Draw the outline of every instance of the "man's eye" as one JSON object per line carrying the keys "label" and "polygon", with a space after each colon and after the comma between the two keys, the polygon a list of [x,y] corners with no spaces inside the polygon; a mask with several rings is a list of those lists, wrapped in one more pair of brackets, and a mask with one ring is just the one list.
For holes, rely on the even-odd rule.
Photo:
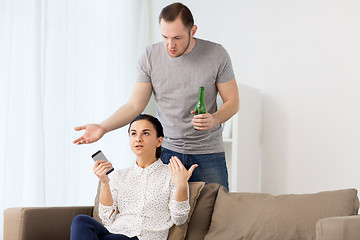
{"label": "man's eye", "polygon": [[144,135],[149,135],[149,133],[147,132],[145,132]]}

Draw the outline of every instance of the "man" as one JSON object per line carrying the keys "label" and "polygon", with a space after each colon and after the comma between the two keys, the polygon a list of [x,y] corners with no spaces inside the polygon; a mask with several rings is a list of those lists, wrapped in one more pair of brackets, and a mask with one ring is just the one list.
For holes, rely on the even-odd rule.
{"label": "man", "polygon": [[[130,98],[128,102],[122,106],[111,116],[100,124],[88,124],[74,129],[78,130],[86,130],[82,136],[74,141],[75,144],[91,143],[96,141],[108,132],[124,126],[144,110],[153,91],[157,106],[157,115],[164,128],[163,154],[161,158],[164,163],[169,163],[171,156],[177,156],[187,169],[194,164],[199,164],[189,181],[195,181],[216,182],[228,188],[228,179],[222,135],[222,129],[221,124],[228,120],[238,111],[239,105],[238,90],[229,55],[221,45],[193,37],[198,29],[194,22],[193,17],[189,9],[181,3],[174,3],[164,8],[160,13],[159,20],[163,42],[157,43],[147,48],[139,60],[137,81]],[[198,98],[199,86],[205,87],[205,100],[207,107],[207,114],[194,115],[194,108]],[[217,111],[216,100],[218,92],[223,100],[223,104]]]}

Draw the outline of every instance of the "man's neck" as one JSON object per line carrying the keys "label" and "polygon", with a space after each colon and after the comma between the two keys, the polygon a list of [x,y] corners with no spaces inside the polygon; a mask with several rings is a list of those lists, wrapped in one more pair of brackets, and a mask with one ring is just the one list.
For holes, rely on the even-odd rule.
{"label": "man's neck", "polygon": [[191,37],[190,43],[188,48],[187,49],[184,54],[188,54],[192,51],[196,44],[196,39],[193,37]]}

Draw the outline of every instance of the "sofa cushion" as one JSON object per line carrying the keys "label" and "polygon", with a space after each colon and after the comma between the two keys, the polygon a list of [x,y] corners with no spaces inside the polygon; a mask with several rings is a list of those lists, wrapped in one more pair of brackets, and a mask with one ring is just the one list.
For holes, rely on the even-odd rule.
{"label": "sofa cushion", "polygon": [[215,202],[218,192],[220,185],[216,183],[210,183],[205,185],[205,186],[201,192],[196,204],[194,211],[192,215],[188,227],[188,229],[185,240],[203,240],[209,229],[213,212]]}
{"label": "sofa cushion", "polygon": [[192,213],[193,215],[194,208],[196,204],[201,191],[203,188],[205,184],[204,182],[190,182],[189,185],[189,193],[190,197],[189,198],[190,210],[189,215],[187,221],[183,224],[179,226],[173,225],[170,229],[168,237],[168,240],[183,240],[185,237],[188,228],[188,224],[190,220]]}
{"label": "sofa cushion", "polygon": [[228,193],[225,188],[221,188],[216,199],[213,216],[208,234],[205,236],[205,240],[222,239],[230,239],[234,240],[239,239],[255,240],[279,239],[286,240],[294,239],[311,240],[315,239],[316,226],[316,222],[323,218],[337,216],[347,216],[357,214],[359,206],[356,189],[351,189],[323,192],[312,194],[291,194],[275,196],[269,194],[253,193]]}

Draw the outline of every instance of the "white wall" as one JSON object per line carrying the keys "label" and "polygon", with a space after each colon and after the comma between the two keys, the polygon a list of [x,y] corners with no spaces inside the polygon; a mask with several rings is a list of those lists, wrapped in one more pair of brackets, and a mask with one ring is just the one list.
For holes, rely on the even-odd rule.
{"label": "white wall", "polygon": [[[228,51],[232,59],[237,81],[260,89],[263,95],[263,131],[262,142],[263,150],[262,179],[262,191],[275,194],[313,192],[333,189],[353,187],[360,189],[360,59],[360,0],[306,0],[302,1],[276,0],[272,1],[258,0],[245,1],[227,0],[221,1],[209,0],[181,1],[192,10],[198,28],[197,37],[221,43]],[[153,33],[154,40],[161,40],[156,18],[162,8],[173,1],[158,0],[152,2],[154,17]]]}

